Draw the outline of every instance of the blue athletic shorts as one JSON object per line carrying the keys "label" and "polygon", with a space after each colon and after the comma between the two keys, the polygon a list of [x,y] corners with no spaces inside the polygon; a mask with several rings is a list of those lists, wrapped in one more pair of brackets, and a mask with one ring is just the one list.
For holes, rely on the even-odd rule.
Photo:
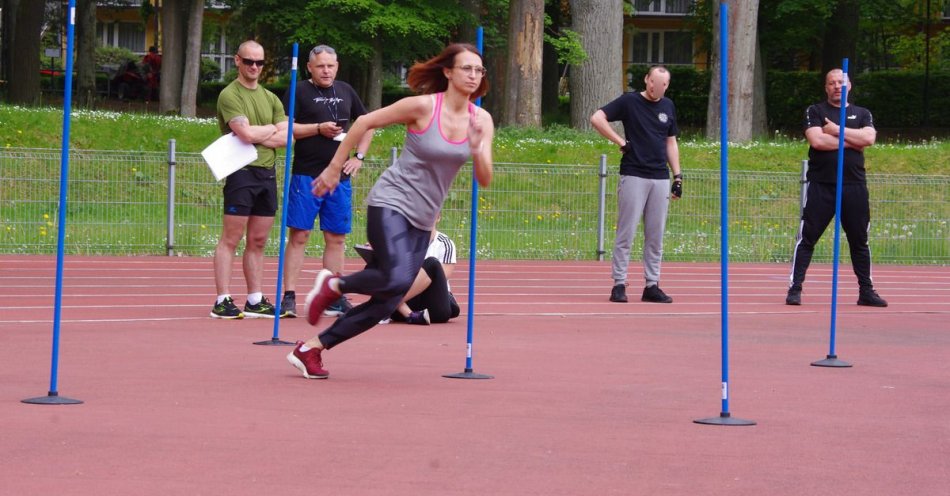
{"label": "blue athletic shorts", "polygon": [[321,198],[313,195],[311,183],[314,178],[312,176],[292,174],[290,189],[287,205],[287,226],[302,230],[313,230],[318,214],[320,219],[320,230],[336,234],[350,234],[352,224],[352,193],[350,180],[341,180],[334,193]]}

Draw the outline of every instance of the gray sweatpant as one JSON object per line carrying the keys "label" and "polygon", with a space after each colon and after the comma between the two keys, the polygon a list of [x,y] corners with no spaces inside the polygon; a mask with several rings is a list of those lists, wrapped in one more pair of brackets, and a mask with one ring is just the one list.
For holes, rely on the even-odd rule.
{"label": "gray sweatpant", "polygon": [[641,217],[643,218],[644,228],[643,261],[645,282],[647,287],[658,284],[663,250],[663,238],[669,202],[670,188],[670,179],[647,179],[639,177],[621,175],[617,189],[618,201],[618,217],[615,242],[612,254],[612,277],[615,284],[626,284],[630,250]]}

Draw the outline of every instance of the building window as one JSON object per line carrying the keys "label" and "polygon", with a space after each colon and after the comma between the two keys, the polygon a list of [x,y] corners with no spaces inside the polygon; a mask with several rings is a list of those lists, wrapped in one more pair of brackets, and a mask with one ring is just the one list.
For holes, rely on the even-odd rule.
{"label": "building window", "polygon": [[145,40],[146,36],[143,27],[140,23],[119,22],[118,25],[118,46],[125,48],[137,53],[145,53]]}
{"label": "building window", "polygon": [[637,64],[693,65],[693,34],[685,31],[641,31],[632,36],[632,44],[630,52],[632,58],[631,63]]}
{"label": "building window", "polygon": [[692,4],[692,0],[634,0],[634,7],[637,15],[686,15],[690,13]]}
{"label": "building window", "polygon": [[97,36],[102,46],[108,46],[125,48],[133,52],[140,54],[144,54],[145,48],[146,35],[141,23],[125,22],[114,22],[112,23],[97,23],[96,27],[97,31]]}

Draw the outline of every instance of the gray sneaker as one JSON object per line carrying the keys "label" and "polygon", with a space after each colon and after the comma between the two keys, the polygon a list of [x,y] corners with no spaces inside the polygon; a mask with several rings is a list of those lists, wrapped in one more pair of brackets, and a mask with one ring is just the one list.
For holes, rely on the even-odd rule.
{"label": "gray sneaker", "polygon": [[281,302],[280,307],[283,317],[290,318],[296,318],[297,316],[296,309],[295,294],[285,294]]}
{"label": "gray sneaker", "polygon": [[339,316],[344,314],[351,309],[352,309],[352,305],[349,301],[345,296],[340,296],[335,302],[331,304],[324,310],[323,315],[325,316],[332,317]]}
{"label": "gray sneaker", "polygon": [[785,302],[787,306],[788,305],[798,306],[801,305],[801,299],[802,287],[791,286],[788,291]]}

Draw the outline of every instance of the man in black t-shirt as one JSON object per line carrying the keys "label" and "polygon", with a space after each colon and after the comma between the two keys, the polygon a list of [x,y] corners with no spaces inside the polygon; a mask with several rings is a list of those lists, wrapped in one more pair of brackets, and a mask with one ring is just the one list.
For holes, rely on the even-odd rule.
{"label": "man in black t-shirt", "polygon": [[[846,83],[850,94],[851,83],[841,69],[833,69],[827,73],[825,81],[826,101],[810,106],[806,111],[804,131],[810,146],[804,207],[792,259],[792,267],[786,305],[801,305],[802,284],[816,244],[835,214],[837,175],[837,162],[840,126],[841,92]],[[866,109],[846,102],[846,130],[844,134],[843,175],[841,195],[841,226],[847,237],[854,272],[858,279],[859,291],[858,305],[867,306],[886,307],[887,303],[874,291],[871,276],[871,257],[868,242],[868,232],[870,225],[870,211],[863,149],[875,143],[876,134],[871,113]]]}
{"label": "man in black t-shirt", "polygon": [[[665,226],[670,198],[679,199],[682,194],[682,176],[680,168],[675,107],[672,101],[664,96],[670,81],[670,72],[660,65],[650,68],[644,79],[645,91],[624,94],[597,110],[590,118],[591,125],[602,135],[619,146],[623,154],[620,163],[618,190],[618,215],[615,242],[612,255],[612,276],[614,283],[609,301],[624,303],[628,301],[625,290],[631,246],[641,217],[644,224],[643,260],[645,285],[641,301],[671,304],[672,299],[659,288],[659,282]],[[612,121],[622,121],[625,136],[621,137],[610,125]],[[673,175],[672,185],[670,179],[670,169]]]}
{"label": "man in black t-shirt", "polygon": [[[297,84],[295,98],[296,102],[293,131],[295,140],[293,168],[288,198],[287,223],[290,233],[286,253],[286,269],[284,273],[284,296],[280,307],[291,316],[296,316],[295,286],[304,260],[306,246],[318,215],[324,236],[323,268],[339,274],[343,271],[346,234],[351,231],[352,215],[352,193],[350,179],[360,168],[374,133],[367,133],[357,147],[357,153],[344,164],[344,175],[335,191],[323,197],[317,197],[312,194],[311,181],[323,172],[335,154],[349,124],[366,113],[366,109],[353,88],[349,84],[336,80],[338,68],[337,54],[333,48],[319,44],[310,51],[307,67],[311,77]],[[351,306],[344,296],[325,310],[327,316],[335,316],[346,312]],[[284,96],[284,105],[289,114],[289,93]]]}

